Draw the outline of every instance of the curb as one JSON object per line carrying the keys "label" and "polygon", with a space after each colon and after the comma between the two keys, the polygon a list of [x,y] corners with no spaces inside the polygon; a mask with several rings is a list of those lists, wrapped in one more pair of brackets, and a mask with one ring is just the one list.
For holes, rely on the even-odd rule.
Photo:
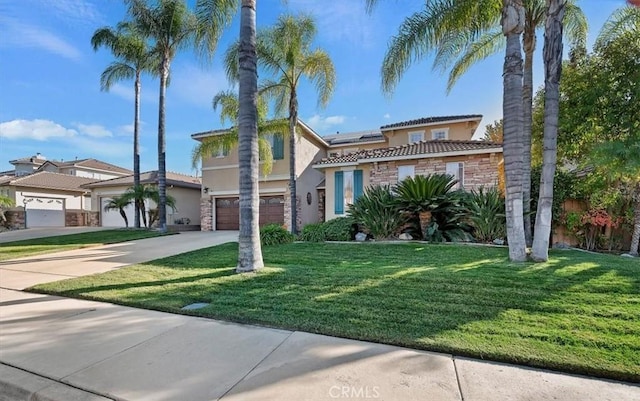
{"label": "curb", "polygon": [[92,393],[19,369],[0,363],[0,401],[107,401],[112,399],[108,398]]}

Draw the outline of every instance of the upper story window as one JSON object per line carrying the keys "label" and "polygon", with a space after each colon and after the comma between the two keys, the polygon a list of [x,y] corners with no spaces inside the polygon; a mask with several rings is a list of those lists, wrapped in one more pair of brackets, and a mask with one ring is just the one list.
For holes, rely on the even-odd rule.
{"label": "upper story window", "polygon": [[281,135],[269,134],[265,136],[271,145],[272,153],[274,160],[284,160],[284,139]]}
{"label": "upper story window", "polygon": [[222,158],[226,157],[229,153],[229,151],[228,147],[224,146],[220,146],[217,151],[218,152],[214,152],[214,157],[218,158]]}
{"label": "upper story window", "polygon": [[401,165],[403,166],[398,166],[398,182],[400,182],[404,180],[404,179],[408,177],[412,177],[412,179],[415,175],[415,166],[413,165]]}
{"label": "upper story window", "polygon": [[424,139],[424,131],[413,131],[408,133],[409,141],[409,143],[413,143],[423,141]]}
{"label": "upper story window", "polygon": [[431,130],[432,138],[432,140],[444,140],[448,139],[448,128],[438,128],[440,129],[435,129]]}

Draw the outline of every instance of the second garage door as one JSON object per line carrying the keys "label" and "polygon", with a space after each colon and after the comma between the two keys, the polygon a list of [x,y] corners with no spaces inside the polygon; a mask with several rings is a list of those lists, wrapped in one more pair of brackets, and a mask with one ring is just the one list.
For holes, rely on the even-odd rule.
{"label": "second garage door", "polygon": [[[216,230],[239,230],[239,200],[236,196],[235,198],[217,198],[215,204],[216,226]],[[260,198],[260,217],[259,222],[260,226],[273,223],[284,224],[284,196],[265,196]]]}

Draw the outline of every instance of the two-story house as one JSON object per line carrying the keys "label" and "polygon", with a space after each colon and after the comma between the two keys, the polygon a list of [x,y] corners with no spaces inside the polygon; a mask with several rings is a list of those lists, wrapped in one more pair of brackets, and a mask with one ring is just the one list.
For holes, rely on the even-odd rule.
{"label": "two-story house", "polygon": [[[377,130],[320,136],[304,123],[299,123],[299,137],[296,142],[296,167],[299,228],[310,222],[324,221],[345,215],[348,207],[368,186],[387,184],[392,185],[406,177],[419,174],[448,173],[458,178],[460,188],[471,189],[484,185],[497,185],[499,164],[502,160],[502,144],[471,140],[482,119],[481,114],[423,118],[386,125]],[[201,226],[203,230],[238,229],[238,155],[235,149],[227,154],[221,153],[204,160],[202,165],[203,197],[201,204]],[[275,222],[289,226],[288,151],[281,141],[273,141],[274,166],[273,173],[260,179],[260,224]],[[191,135],[197,141],[212,135],[220,135],[225,130],[219,130]]]}
{"label": "two-story house", "polygon": [[33,227],[50,226],[57,227],[87,225],[91,224],[89,214],[92,208],[91,199],[91,190],[83,187],[83,185],[101,180],[122,177],[131,174],[130,170],[95,159],[84,159],[69,161],[48,160],[39,153],[34,156],[16,159],[11,161],[15,169],[11,171],[4,172],[0,179],[0,195],[6,196],[12,199],[15,203],[16,208],[11,211],[12,225],[19,227]]}
{"label": "two-story house", "polygon": [[[238,151],[236,147],[227,152],[222,151],[204,160],[201,165],[203,196],[201,203],[201,229],[206,231],[211,230],[237,230],[239,226],[239,168]],[[317,221],[318,211],[318,200],[316,187],[324,177],[322,172],[312,167],[325,157],[328,143],[303,122],[299,121],[297,129],[295,166],[298,212],[298,226]],[[289,151],[288,140],[273,135],[270,139],[272,145],[273,167],[269,175],[261,175],[259,183],[260,205],[260,224],[278,223],[289,226],[291,220],[290,213],[289,178]],[[193,134],[192,138],[199,141],[211,136],[224,134],[226,129]]]}

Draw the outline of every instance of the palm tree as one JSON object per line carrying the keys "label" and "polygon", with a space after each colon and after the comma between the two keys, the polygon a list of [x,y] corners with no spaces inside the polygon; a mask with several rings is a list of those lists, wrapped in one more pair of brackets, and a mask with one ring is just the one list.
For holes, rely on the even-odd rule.
{"label": "palm tree", "polygon": [[7,223],[7,220],[5,214],[5,209],[7,209],[14,206],[15,202],[10,198],[6,196],[0,195],[0,219],[3,224]]}
{"label": "palm tree", "polygon": [[[335,70],[329,55],[321,49],[310,49],[317,31],[314,20],[308,16],[298,16],[284,15],[279,17],[275,26],[260,32],[257,39],[257,54],[262,68],[270,75],[278,78],[274,80],[266,80],[260,88],[260,93],[275,101],[277,115],[288,112],[289,130],[289,168],[290,178],[289,186],[291,201],[291,219],[290,232],[297,233],[297,210],[295,156],[296,128],[298,124],[298,86],[301,80],[306,78],[315,85],[318,95],[318,105],[322,107],[326,106],[335,89]],[[237,44],[231,46],[227,52],[226,61],[228,75],[233,80],[237,73],[238,48]]]}
{"label": "palm tree", "polygon": [[127,189],[123,195],[125,197],[131,201],[133,201],[142,218],[144,226],[148,228],[149,226],[147,223],[146,209],[145,200],[154,198],[153,190],[157,194],[157,189],[151,186],[138,184],[131,187]]}
{"label": "palm tree", "polygon": [[557,139],[559,112],[559,103],[560,91],[559,87],[562,62],[562,43],[563,19],[565,11],[566,0],[547,0],[547,18],[545,32],[544,54],[545,74],[544,131],[544,147],[539,199],[535,225],[535,233],[532,250],[532,259],[536,261],[548,261],[549,240],[551,229],[553,198],[553,188],[557,156]]}
{"label": "palm tree", "polygon": [[128,13],[141,33],[152,40],[154,44],[154,50],[159,55],[160,61],[159,70],[160,80],[158,126],[158,155],[159,225],[162,232],[166,232],[166,174],[165,107],[166,91],[170,70],[171,63],[178,51],[191,45],[195,45],[200,54],[208,57],[212,56],[222,30],[230,21],[237,2],[233,0],[198,0],[195,13],[188,9],[184,0],[159,0],[150,5],[146,0],[127,0],[128,6]]}
{"label": "palm tree", "polygon": [[[434,68],[449,70],[448,92],[457,81],[473,64],[498,52],[507,45],[502,31],[501,20],[503,8],[501,0],[482,0],[464,1],[435,0],[426,2],[424,9],[407,18],[401,26],[398,34],[392,39],[382,66],[383,91],[390,93],[414,60],[418,60],[435,51]],[[527,243],[531,244],[530,193],[531,138],[533,83],[533,57],[536,46],[536,30],[544,25],[546,8],[544,0],[528,0],[523,2],[525,12],[523,32],[524,64],[523,98],[524,138],[524,166],[522,179],[525,228]],[[575,0],[567,0],[565,21],[567,40],[575,46],[583,45],[586,41],[587,25],[586,18],[580,8],[576,6]],[[379,0],[367,0],[367,6],[370,11]]]}
{"label": "palm tree", "polygon": [[[214,110],[221,108],[221,123],[224,124],[228,121],[232,121],[235,125],[224,134],[206,138],[199,144],[194,149],[192,153],[192,164],[194,168],[197,168],[199,162],[220,151],[220,149],[229,150],[238,146],[238,125],[239,102],[238,96],[235,92],[227,91],[221,91],[213,98],[213,106]],[[288,131],[288,122],[283,119],[279,119],[267,120],[268,109],[268,105],[263,97],[259,97],[257,106],[258,122],[258,134],[259,158],[262,163],[262,173],[265,176],[271,173],[273,164],[273,155],[270,142],[266,136],[271,135],[285,136]]]}
{"label": "palm tree", "polygon": [[257,108],[258,100],[256,36],[256,0],[242,0],[241,5],[240,28],[240,36],[238,44],[238,81],[239,85],[238,126],[239,160],[239,212],[240,216],[239,229],[239,250],[237,272],[247,272],[259,270],[264,266],[261,247],[259,228],[259,202],[258,179],[259,175],[258,128],[258,117]]}
{"label": "palm tree", "polygon": [[124,210],[132,201],[125,196],[113,196],[104,206],[104,212],[108,212],[112,210],[117,210],[120,214],[124,220],[126,228],[128,228],[128,219],[126,214]]}
{"label": "palm tree", "polygon": [[[134,107],[134,142],[133,146],[134,182],[135,187],[140,186],[140,162],[139,143],[140,111],[141,77],[143,71],[157,76],[158,64],[157,54],[152,53],[146,40],[136,29],[132,23],[119,23],[116,28],[104,27],[95,31],[91,39],[91,43],[95,52],[104,45],[118,58],[106,68],[101,75],[101,89],[107,91],[118,81],[133,79],[135,96]],[[135,228],[140,228],[140,214],[139,203],[135,204],[134,224]]]}
{"label": "palm tree", "polygon": [[502,24],[503,32],[507,39],[507,43],[503,73],[503,133],[504,137],[503,152],[505,169],[506,189],[506,206],[507,236],[509,248],[509,256],[511,260],[520,262],[526,260],[526,244],[523,214],[523,188],[522,184],[523,158],[523,117],[522,86],[523,72],[520,39],[524,26],[524,8],[521,0],[504,0]]}

